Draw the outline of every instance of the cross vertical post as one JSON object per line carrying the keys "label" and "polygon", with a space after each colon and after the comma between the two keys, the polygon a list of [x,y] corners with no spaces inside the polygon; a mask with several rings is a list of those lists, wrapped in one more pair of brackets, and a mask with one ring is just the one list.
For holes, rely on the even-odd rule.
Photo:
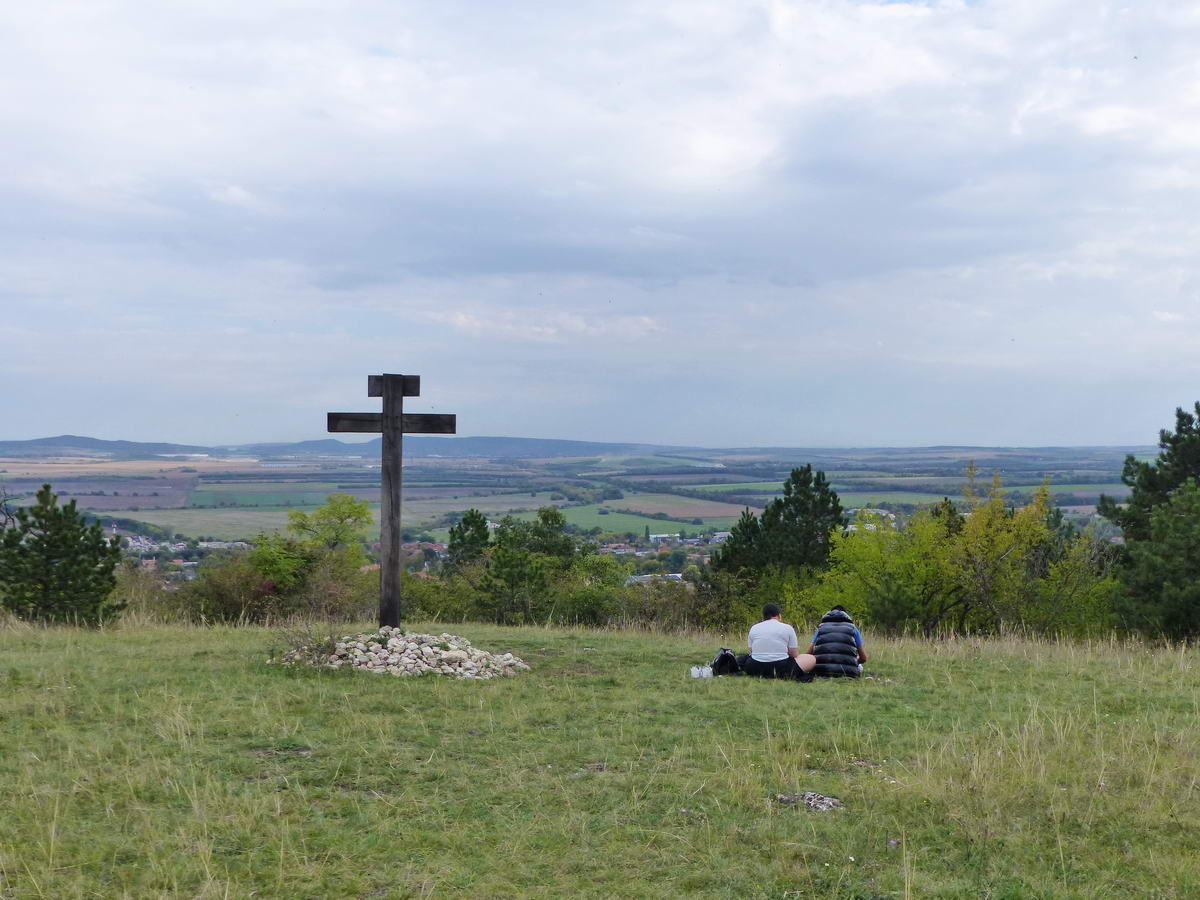
{"label": "cross vertical post", "polygon": [[401,542],[403,431],[403,393],[401,380],[384,376],[382,380],[382,417],[380,570],[380,592],[379,625],[399,626],[401,595]]}
{"label": "cross vertical post", "polygon": [[368,376],[368,397],[382,397],[383,405],[382,413],[328,412],[327,431],[334,432],[377,433],[382,434],[380,544],[380,590],[379,625],[399,626],[401,611],[401,566],[402,542],[401,533],[403,438],[404,432],[456,434],[456,416],[441,414],[403,414],[403,397],[420,395],[420,376],[385,374]]}

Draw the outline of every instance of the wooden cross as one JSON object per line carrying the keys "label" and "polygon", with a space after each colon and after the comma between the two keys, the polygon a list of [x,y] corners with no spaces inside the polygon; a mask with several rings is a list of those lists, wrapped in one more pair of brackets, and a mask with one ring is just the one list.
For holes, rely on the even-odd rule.
{"label": "wooden cross", "polygon": [[384,374],[368,376],[368,397],[382,397],[383,413],[328,412],[328,432],[382,433],[381,480],[380,592],[379,625],[397,627],[400,623],[401,589],[401,553],[402,441],[404,433],[456,434],[456,416],[437,414],[403,414],[403,398],[420,396],[420,376]]}

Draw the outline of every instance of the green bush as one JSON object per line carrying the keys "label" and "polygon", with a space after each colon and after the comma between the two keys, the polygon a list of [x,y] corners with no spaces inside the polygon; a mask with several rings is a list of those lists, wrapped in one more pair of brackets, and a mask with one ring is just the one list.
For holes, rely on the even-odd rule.
{"label": "green bush", "polygon": [[161,572],[141,567],[136,561],[127,560],[116,570],[116,585],[111,599],[123,607],[122,620],[151,621],[166,623],[179,623],[188,621],[190,616],[181,604],[179,592],[175,590],[168,590],[164,585]]}
{"label": "green bush", "polygon": [[356,619],[367,616],[377,603],[379,575],[365,570],[366,557],[361,545],[361,530],[370,519],[367,504],[345,494],[331,494],[325,505],[309,514],[296,510],[289,511],[288,534],[259,535],[250,552],[208,559],[200,566],[197,578],[180,589],[180,604],[190,617],[203,621],[230,622],[258,622],[291,618]]}
{"label": "green bush", "polygon": [[407,575],[402,578],[402,588],[405,616],[410,618],[452,622],[460,622],[480,617],[478,609],[478,583],[481,577],[482,564],[477,562],[463,568],[452,575],[424,578]]}
{"label": "green bush", "polygon": [[256,568],[248,554],[240,553],[205,560],[201,567],[197,579],[182,586],[178,592],[180,605],[190,619],[203,622],[242,623],[261,622],[281,614],[280,603],[275,584],[269,577]]}
{"label": "green bush", "polygon": [[947,502],[919,512],[901,529],[889,520],[867,514],[860,516],[857,530],[834,536],[829,567],[804,593],[803,599],[813,613],[840,603],[854,616],[883,631],[996,633],[1008,629],[1082,636],[1111,628],[1117,585],[1110,573],[1114,554],[1090,532],[1075,533],[1049,507],[1046,487],[1037,490],[1031,503],[1019,509],[1010,508],[997,477],[986,491],[975,492],[973,472],[969,470],[968,515],[960,517]]}

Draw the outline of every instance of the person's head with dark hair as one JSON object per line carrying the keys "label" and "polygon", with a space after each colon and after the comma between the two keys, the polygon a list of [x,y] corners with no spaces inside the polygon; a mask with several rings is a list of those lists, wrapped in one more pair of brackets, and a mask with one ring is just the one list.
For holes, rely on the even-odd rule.
{"label": "person's head with dark hair", "polygon": [[781,607],[775,603],[766,603],[763,608],[763,621],[781,616],[782,612]]}
{"label": "person's head with dark hair", "polygon": [[846,612],[845,607],[840,604],[832,606],[832,610]]}
{"label": "person's head with dark hair", "polygon": [[821,619],[822,622],[834,622],[853,623],[853,619],[843,606],[839,604],[833,606]]}

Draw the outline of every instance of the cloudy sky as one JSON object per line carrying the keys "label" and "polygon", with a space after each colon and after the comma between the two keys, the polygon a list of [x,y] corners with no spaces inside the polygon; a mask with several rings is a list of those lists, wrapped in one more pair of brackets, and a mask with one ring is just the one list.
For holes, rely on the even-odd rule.
{"label": "cloudy sky", "polygon": [[872,3],[843,0],[577,0],[571,3],[372,0],[53,1],[5,4],[0,16],[0,438],[19,439],[69,432],[101,437],[207,443],[322,438],[326,410],[368,410],[367,373],[420,373],[424,392],[409,411],[457,412],[460,433],[713,445],[1150,444],[1176,408],[1200,397],[1200,6],[1155,0]]}

